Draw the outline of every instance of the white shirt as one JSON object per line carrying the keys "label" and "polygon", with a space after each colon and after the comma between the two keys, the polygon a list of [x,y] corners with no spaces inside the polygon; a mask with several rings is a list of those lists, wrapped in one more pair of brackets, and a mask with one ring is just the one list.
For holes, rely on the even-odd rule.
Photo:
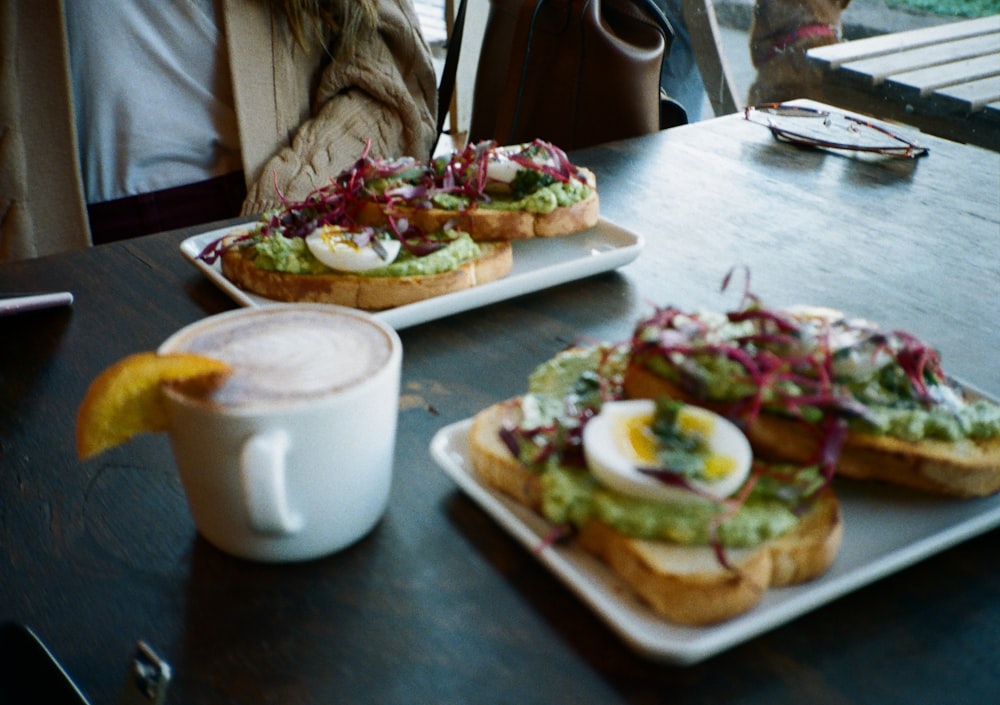
{"label": "white shirt", "polygon": [[241,169],[239,141],[224,33],[220,31],[220,14],[212,0],[67,0],[65,4],[81,165],[87,203],[94,203],[201,181]]}

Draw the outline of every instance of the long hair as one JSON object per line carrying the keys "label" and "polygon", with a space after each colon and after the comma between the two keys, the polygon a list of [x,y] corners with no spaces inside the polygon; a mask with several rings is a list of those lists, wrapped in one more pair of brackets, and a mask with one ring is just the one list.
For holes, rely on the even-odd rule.
{"label": "long hair", "polygon": [[273,0],[283,10],[296,41],[304,47],[317,41],[324,46],[329,45],[334,55],[340,58],[350,59],[363,40],[375,32],[378,25],[378,0]]}

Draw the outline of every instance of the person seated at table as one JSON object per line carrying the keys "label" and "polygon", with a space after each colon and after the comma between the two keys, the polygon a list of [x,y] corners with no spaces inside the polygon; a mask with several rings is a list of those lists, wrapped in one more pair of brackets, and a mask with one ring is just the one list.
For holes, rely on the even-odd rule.
{"label": "person seated at table", "polygon": [[757,73],[748,93],[748,105],[775,103],[798,98],[823,99],[820,70],[810,65],[806,56],[808,49],[840,42],[842,37],[842,14],[851,0],[755,0],[754,10],[749,39],[750,56]]}
{"label": "person seated at table", "polygon": [[369,139],[374,156],[429,155],[436,137],[436,76],[411,0],[197,0],[186,2],[151,0],[105,3],[35,0],[30,3],[4,3],[0,13],[0,46],[4,46],[0,83],[0,116],[5,145],[0,154],[0,260],[21,259],[266,210],[278,205],[281,197],[298,200],[360,157]]}

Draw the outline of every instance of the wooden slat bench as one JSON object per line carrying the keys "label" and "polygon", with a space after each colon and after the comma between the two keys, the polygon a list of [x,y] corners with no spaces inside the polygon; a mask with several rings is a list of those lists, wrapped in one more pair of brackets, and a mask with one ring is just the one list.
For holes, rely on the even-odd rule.
{"label": "wooden slat bench", "polygon": [[808,52],[809,59],[824,69],[824,92],[829,102],[877,117],[907,123],[931,134],[1000,151],[1000,15],[820,47]]}

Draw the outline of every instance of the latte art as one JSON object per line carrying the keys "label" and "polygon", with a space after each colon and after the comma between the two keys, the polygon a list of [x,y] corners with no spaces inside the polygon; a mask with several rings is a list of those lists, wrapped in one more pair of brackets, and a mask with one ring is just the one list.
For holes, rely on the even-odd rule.
{"label": "latte art", "polygon": [[385,367],[391,357],[391,342],[385,332],[368,320],[333,307],[299,308],[290,307],[275,315],[273,310],[261,309],[256,316],[245,312],[239,317],[220,317],[210,325],[196,326],[185,335],[175,336],[164,345],[164,350],[193,352],[225,361],[233,368],[233,373],[222,386],[213,391],[209,402],[225,406],[241,406],[257,403],[289,402],[314,398],[345,390],[366,380]]}
{"label": "latte art", "polygon": [[344,548],[370,531],[385,512],[390,494],[397,428],[403,347],[397,333],[377,317],[355,309],[323,304],[280,305],[244,308],[205,318],[180,329],[160,346],[158,353],[190,352],[226,361],[232,372],[220,383],[217,377],[165,386],[163,396],[171,448],[198,533],[222,550],[242,558],[280,563],[313,559]]}

